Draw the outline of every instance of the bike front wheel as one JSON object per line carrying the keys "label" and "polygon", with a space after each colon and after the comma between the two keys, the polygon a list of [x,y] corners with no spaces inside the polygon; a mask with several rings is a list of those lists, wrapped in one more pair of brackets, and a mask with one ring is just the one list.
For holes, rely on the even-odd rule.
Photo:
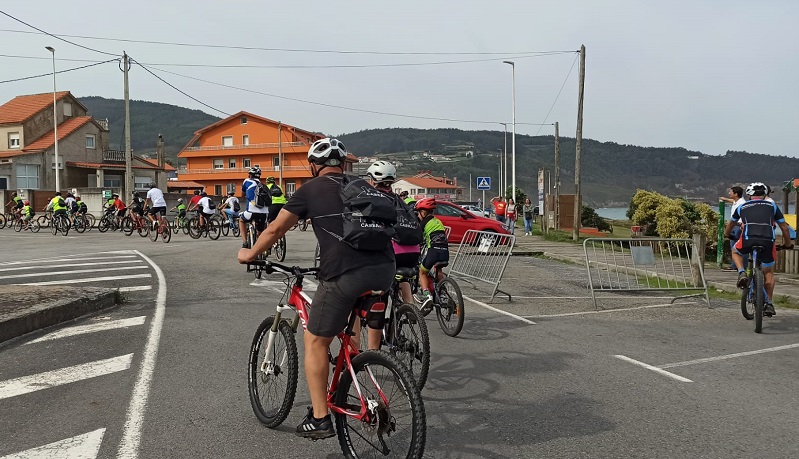
{"label": "bike front wheel", "polygon": [[426,435],[426,422],[423,401],[410,373],[396,357],[382,351],[370,351],[359,353],[352,360],[352,369],[358,381],[354,384],[349,370],[345,371],[340,378],[335,398],[335,406],[354,412],[360,412],[363,403],[369,408],[363,418],[335,413],[336,429],[340,445],[345,456],[354,458],[371,457],[423,458]]}
{"label": "bike front wheel", "polygon": [[286,252],[286,239],[283,235],[276,243],[274,249],[276,259],[280,262],[282,262],[285,260]]}
{"label": "bike front wheel", "polygon": [[754,320],[754,302],[753,293],[752,289],[748,288],[741,291],[741,312],[744,318],[748,320]]}
{"label": "bike front wheel", "polygon": [[202,236],[202,231],[199,226],[199,219],[196,217],[192,217],[187,223],[188,232],[189,236],[193,239],[198,239]]}
{"label": "bike front wheel", "polygon": [[753,279],[755,302],[754,308],[755,330],[756,333],[761,333],[762,331],[763,314],[765,302],[764,277],[762,270],[757,267],[754,271]]}
{"label": "bike front wheel", "polygon": [[286,418],[291,410],[296,392],[298,377],[298,353],[293,331],[287,322],[283,320],[278,324],[276,333],[271,350],[267,353],[267,343],[274,324],[275,317],[269,317],[262,322],[256,332],[250,351],[248,370],[248,384],[250,401],[254,412],[259,421],[270,428],[278,427]]}
{"label": "bike front wheel", "polygon": [[446,277],[438,284],[437,289],[439,303],[440,307],[436,308],[439,324],[446,335],[453,337],[457,336],[461,332],[464,322],[464,304],[462,294],[460,289],[456,282],[450,277]]}
{"label": "bike front wheel", "polygon": [[[424,319],[420,311],[415,305],[403,303],[396,310],[396,329],[390,331],[389,335],[390,339],[389,349],[410,371],[414,379],[416,387],[421,391],[425,385],[428,375],[430,363],[430,348],[429,333]],[[393,328],[393,322],[390,323]]]}
{"label": "bike front wheel", "polygon": [[38,233],[40,229],[40,225],[39,225],[38,221],[34,220],[30,220],[29,223],[31,232],[34,233]]}

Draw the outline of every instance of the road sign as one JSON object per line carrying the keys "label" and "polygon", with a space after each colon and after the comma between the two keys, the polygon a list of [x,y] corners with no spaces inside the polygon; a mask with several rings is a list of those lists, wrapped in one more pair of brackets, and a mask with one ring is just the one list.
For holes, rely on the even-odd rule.
{"label": "road sign", "polygon": [[491,183],[491,178],[489,177],[477,177],[477,189],[480,190],[488,190],[492,187],[490,185]]}

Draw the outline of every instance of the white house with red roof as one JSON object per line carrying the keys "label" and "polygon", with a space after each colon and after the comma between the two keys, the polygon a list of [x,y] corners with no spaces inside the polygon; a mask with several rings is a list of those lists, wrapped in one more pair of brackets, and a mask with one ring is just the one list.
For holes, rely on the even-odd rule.
{"label": "white house with red roof", "polygon": [[[53,116],[53,93],[18,96],[0,106],[0,190],[55,191],[55,142]],[[119,189],[124,186],[125,161],[124,152],[108,149],[109,132],[107,120],[97,120],[90,116],[86,107],[68,91],[55,93],[56,103],[60,183],[62,191],[77,188],[102,188]],[[134,157],[132,167],[136,189],[145,189],[149,181],[155,181],[162,185],[166,183],[165,169],[143,158]]]}
{"label": "white house with red roof", "polygon": [[457,185],[457,179],[449,179],[446,177],[440,177],[432,175],[429,171],[425,171],[419,173],[412,177],[404,177],[400,178],[393,184],[392,188],[397,194],[406,191],[417,200],[424,198],[434,198],[449,201],[460,201],[463,193],[463,188]]}

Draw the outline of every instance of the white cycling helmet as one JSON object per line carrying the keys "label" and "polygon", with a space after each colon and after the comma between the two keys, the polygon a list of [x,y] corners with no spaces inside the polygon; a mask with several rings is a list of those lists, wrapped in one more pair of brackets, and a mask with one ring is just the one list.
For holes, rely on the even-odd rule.
{"label": "white cycling helmet", "polygon": [[256,166],[252,166],[248,171],[248,174],[254,176],[252,177],[256,177],[260,178],[261,174],[261,170],[260,167]]}
{"label": "white cycling helmet", "polygon": [[319,165],[336,166],[341,165],[347,154],[346,148],[343,143],[333,138],[324,138],[314,142],[310,148],[308,154],[308,162]]}
{"label": "white cycling helmet", "polygon": [[367,171],[367,175],[376,183],[387,182],[392,183],[396,181],[396,167],[389,162],[380,160],[371,164]]}
{"label": "white cycling helmet", "polygon": [[764,183],[760,182],[754,182],[746,187],[745,194],[748,196],[766,196],[768,188]]}

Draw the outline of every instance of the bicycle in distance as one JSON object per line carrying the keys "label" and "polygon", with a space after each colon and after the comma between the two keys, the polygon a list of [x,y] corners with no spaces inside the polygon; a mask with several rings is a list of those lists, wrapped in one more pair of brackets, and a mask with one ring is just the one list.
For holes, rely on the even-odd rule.
{"label": "bicycle in distance", "polygon": [[[432,308],[421,312],[425,317],[433,310],[435,310],[440,327],[445,334],[451,337],[457,336],[462,330],[464,323],[465,315],[463,297],[460,288],[456,281],[442,272],[444,277],[438,281],[438,272],[448,263],[436,263],[428,273],[429,279],[429,290],[432,300]],[[416,299],[420,304],[423,300],[417,276],[416,281],[412,284]]]}
{"label": "bicycle in distance", "polygon": [[[762,333],[763,319],[764,315],[770,317],[772,315],[764,311],[766,300],[768,298],[765,283],[765,278],[762,268],[762,263],[760,259],[760,252],[764,247],[757,245],[752,247],[752,251],[749,255],[746,274],[748,278],[747,287],[742,290],[741,297],[741,312],[745,319],[755,321],[755,333]],[[775,247],[777,251],[783,250],[785,246],[779,245]]]}
{"label": "bicycle in distance", "polygon": [[[346,328],[337,335],[340,346],[337,357],[330,356],[331,362],[335,362],[332,379],[328,387],[327,404],[334,417],[338,439],[345,457],[380,457],[423,458],[426,433],[425,412],[421,396],[408,369],[393,355],[381,350],[360,351],[352,342],[356,320],[366,318],[369,313],[382,313],[385,306],[380,299],[383,292],[365,292],[354,307]],[[299,360],[295,335],[301,322],[305,330],[312,299],[302,291],[304,276],[317,273],[319,268],[301,268],[257,259],[252,263],[266,273],[279,272],[285,276],[286,291],[283,298],[288,301],[277,305],[275,315],[267,318],[259,325],[250,349],[248,369],[248,388],[252,408],[259,421],[271,429],[279,426],[287,417],[293,405],[297,388]],[[282,317],[287,313],[294,316],[287,318]]]}

